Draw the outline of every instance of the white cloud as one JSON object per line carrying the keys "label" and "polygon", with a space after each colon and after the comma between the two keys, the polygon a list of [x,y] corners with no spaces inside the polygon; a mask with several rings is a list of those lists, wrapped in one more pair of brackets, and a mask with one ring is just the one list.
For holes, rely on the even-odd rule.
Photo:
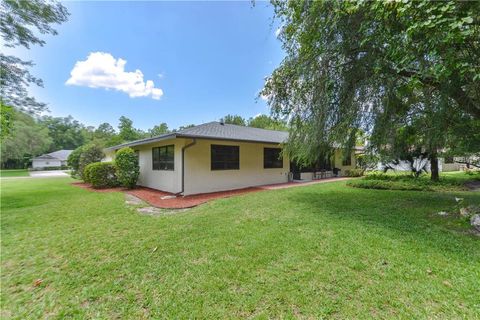
{"label": "white cloud", "polygon": [[85,61],[77,61],[70,74],[70,78],[66,82],[67,85],[86,86],[92,88],[97,88],[112,89],[126,93],[131,97],[146,97],[150,96],[157,101],[163,94],[162,89],[156,88],[152,80],[148,80],[144,81],[143,73],[137,69],[133,72],[125,72],[126,60],[120,58],[116,59],[109,53],[101,52],[91,52]]}

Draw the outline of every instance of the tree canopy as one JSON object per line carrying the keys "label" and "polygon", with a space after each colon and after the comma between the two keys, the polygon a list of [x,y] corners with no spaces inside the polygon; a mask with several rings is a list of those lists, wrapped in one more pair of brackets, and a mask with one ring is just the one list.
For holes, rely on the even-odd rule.
{"label": "tree canopy", "polygon": [[53,140],[49,135],[48,129],[37,122],[33,117],[28,114],[13,110],[13,115],[14,123],[11,134],[3,138],[1,142],[1,161],[3,167],[23,167],[27,165],[32,157],[42,153],[49,149]]}
{"label": "tree canopy", "polygon": [[266,129],[275,130],[279,130],[284,131],[288,130],[287,125],[285,121],[275,119],[267,115],[262,114],[251,118],[248,121],[248,126],[251,127]]}
{"label": "tree canopy", "polygon": [[170,131],[167,124],[163,122],[158,125],[156,125],[151,129],[148,130],[148,132],[151,137],[161,135],[169,132]]}
{"label": "tree canopy", "polygon": [[[4,42],[4,46],[11,47],[22,46],[29,49],[31,45],[38,45],[42,46],[46,43],[39,36],[49,34],[56,35],[57,33],[52,25],[62,23],[66,21],[68,17],[68,11],[64,6],[57,2],[51,1],[47,2],[39,0],[20,1],[8,0],[2,0],[0,3],[0,34]],[[34,112],[39,112],[46,109],[46,104],[36,101],[34,97],[29,96],[27,88],[31,83],[39,86],[43,85],[41,79],[34,77],[27,69],[33,65],[33,61],[24,61],[15,56],[0,54],[0,90],[2,103],[23,110]]]}
{"label": "tree canopy", "polygon": [[406,126],[417,131],[421,137],[414,143],[436,158],[436,154],[446,146],[446,134],[454,127],[480,118],[480,7],[480,2],[435,2],[424,0],[408,2],[304,1],[273,1],[276,16],[283,22],[279,37],[286,52],[286,58],[267,80],[262,95],[266,96],[274,114],[289,119],[292,128],[288,148],[294,158],[301,161],[311,160],[323,150],[338,144],[348,149],[354,145],[360,130],[370,135],[370,148],[386,152],[393,149],[392,145]]}
{"label": "tree canopy", "polygon": [[224,123],[228,124],[232,124],[236,125],[245,126],[246,124],[246,120],[242,117],[239,115],[235,115],[227,114],[223,119]]}

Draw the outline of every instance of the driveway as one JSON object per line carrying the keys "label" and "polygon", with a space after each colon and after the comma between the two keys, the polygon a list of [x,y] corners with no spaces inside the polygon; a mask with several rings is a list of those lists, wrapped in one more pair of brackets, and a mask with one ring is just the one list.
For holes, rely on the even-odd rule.
{"label": "driveway", "polygon": [[66,172],[59,170],[52,170],[50,171],[29,171],[30,177],[40,178],[47,177],[66,177],[70,176]]}

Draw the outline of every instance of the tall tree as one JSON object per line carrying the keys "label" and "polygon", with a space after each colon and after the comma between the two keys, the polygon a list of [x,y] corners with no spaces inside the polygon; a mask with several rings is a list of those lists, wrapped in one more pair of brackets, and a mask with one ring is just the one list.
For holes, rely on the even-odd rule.
{"label": "tall tree", "polygon": [[288,130],[286,123],[284,121],[275,119],[267,115],[261,114],[248,120],[248,126],[251,127],[267,129],[274,130],[279,130],[284,131]]}
{"label": "tall tree", "polygon": [[[38,45],[43,46],[46,42],[38,37],[40,35],[49,34],[56,35],[57,31],[51,25],[66,22],[68,16],[68,12],[66,8],[59,3],[51,1],[33,0],[25,1],[3,0],[0,3],[0,33],[3,39],[5,46],[10,47],[22,46],[29,49],[31,45]],[[36,101],[34,97],[29,96],[27,88],[31,84],[43,86],[41,79],[36,78],[27,69],[33,65],[33,61],[24,61],[17,57],[0,53],[0,90],[2,103],[23,110],[31,112],[39,112],[46,109],[46,104]]]}
{"label": "tall tree", "polygon": [[[471,120],[480,117],[480,34],[479,21],[480,2],[434,2],[424,0],[408,2],[304,1],[273,1],[276,15],[282,20],[283,26],[280,37],[287,55],[281,64],[267,80],[262,95],[267,97],[274,114],[289,117],[292,128],[288,148],[293,157],[303,161],[314,158],[320,151],[339,144],[348,149],[354,145],[358,130],[377,134],[370,146],[374,149],[385,147],[386,132],[395,133],[394,126],[412,123],[414,118],[436,128],[428,133],[438,132],[450,124],[444,116],[449,112],[455,112],[457,118],[462,117]],[[437,164],[437,154],[444,146],[445,141],[430,136],[421,147],[429,152],[432,164]]]}
{"label": "tall tree", "polygon": [[151,129],[148,130],[148,133],[150,137],[161,135],[169,132],[168,126],[166,123],[162,123],[158,125],[156,125]]}
{"label": "tall tree", "polygon": [[119,137],[123,142],[136,140],[144,137],[145,133],[140,130],[134,128],[133,125],[133,121],[125,116],[121,116],[119,120]]}
{"label": "tall tree", "polygon": [[193,124],[187,124],[189,125],[184,125],[179,127],[178,130],[172,130],[174,131],[178,131],[186,129],[193,127],[195,127],[195,125]]}
{"label": "tall tree", "polygon": [[242,126],[246,126],[246,120],[242,117],[239,115],[235,115],[227,114],[223,119],[224,123],[229,124],[239,125]]}
{"label": "tall tree", "polygon": [[5,138],[11,133],[13,125],[13,119],[14,111],[12,107],[5,105],[0,101],[0,127],[0,141],[1,141]]}
{"label": "tall tree", "polygon": [[72,116],[64,117],[57,117],[45,116],[41,118],[40,123],[48,128],[49,135],[52,139],[51,151],[62,149],[74,150],[85,143],[85,138],[82,131],[85,127],[76,120],[74,120]]}
{"label": "tall tree", "polygon": [[102,123],[95,129],[94,134],[94,139],[100,140],[105,142],[109,140],[116,135],[115,129],[108,123]]}
{"label": "tall tree", "polygon": [[19,111],[14,111],[13,119],[13,128],[12,133],[2,140],[1,147],[1,157],[2,167],[23,167],[27,166],[32,156],[36,156],[45,152],[48,151],[52,143],[52,139],[49,135],[48,130],[45,126],[41,125],[30,115]]}

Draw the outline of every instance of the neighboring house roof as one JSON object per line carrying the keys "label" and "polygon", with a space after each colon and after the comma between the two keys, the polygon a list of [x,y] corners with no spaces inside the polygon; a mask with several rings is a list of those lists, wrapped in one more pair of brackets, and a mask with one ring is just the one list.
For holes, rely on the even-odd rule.
{"label": "neighboring house roof", "polygon": [[67,160],[69,155],[74,151],[72,150],[60,150],[58,151],[52,152],[47,154],[41,155],[37,157],[33,158],[33,160],[56,160],[65,161]]}
{"label": "neighboring house roof", "polygon": [[271,130],[228,124],[223,124],[219,122],[210,122],[175,132],[162,135],[150,138],[138,140],[107,148],[107,150],[115,150],[124,147],[142,145],[173,138],[198,138],[203,139],[226,140],[252,142],[279,144],[287,141],[288,136],[288,132],[282,131]]}

